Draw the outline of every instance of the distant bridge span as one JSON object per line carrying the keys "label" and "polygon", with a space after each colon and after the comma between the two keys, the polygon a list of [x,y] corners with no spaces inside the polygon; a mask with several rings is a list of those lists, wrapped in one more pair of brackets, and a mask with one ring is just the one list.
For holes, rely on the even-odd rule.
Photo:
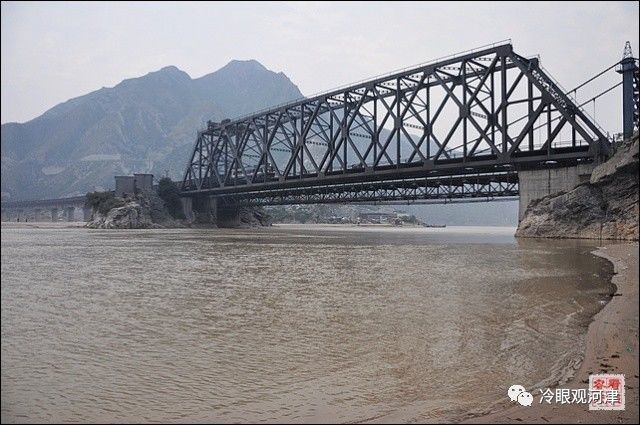
{"label": "distant bridge span", "polygon": [[508,42],[479,49],[232,120],[208,124],[207,128],[199,133],[181,184],[182,197],[196,209],[211,210],[210,200],[216,204],[229,206],[301,203],[454,199],[513,197],[519,194],[519,181],[524,171],[584,166],[600,161],[611,152],[611,144],[605,133],[560,87],[542,68],[537,58],[525,58],[515,53]]}
{"label": "distant bridge span", "polygon": [[2,202],[2,221],[51,221],[55,222],[60,220],[69,221],[87,221],[90,217],[91,213],[91,209],[85,206],[86,195],[72,197],[51,199],[37,200],[10,201]]}

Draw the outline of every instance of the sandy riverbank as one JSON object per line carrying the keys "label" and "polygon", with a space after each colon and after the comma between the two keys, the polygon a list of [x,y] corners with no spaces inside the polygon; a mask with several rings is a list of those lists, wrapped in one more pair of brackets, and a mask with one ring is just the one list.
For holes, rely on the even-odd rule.
{"label": "sandy riverbank", "polygon": [[606,245],[593,253],[612,261],[616,274],[612,280],[617,287],[616,295],[612,299],[595,317],[588,330],[585,357],[577,373],[570,381],[559,388],[587,388],[590,373],[621,373],[625,375],[626,387],[626,411],[589,411],[587,404],[539,404],[540,398],[538,389],[528,389],[534,396],[534,403],[530,408],[505,402],[499,410],[491,414],[470,419],[462,423],[638,423],[638,391],[639,355],[638,332],[639,328],[638,255],[638,243]]}

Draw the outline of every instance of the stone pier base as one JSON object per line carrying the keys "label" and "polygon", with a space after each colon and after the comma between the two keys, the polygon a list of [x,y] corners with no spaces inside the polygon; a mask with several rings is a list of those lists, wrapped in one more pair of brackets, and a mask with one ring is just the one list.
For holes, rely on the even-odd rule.
{"label": "stone pier base", "polygon": [[570,167],[555,168],[539,170],[524,170],[518,171],[519,187],[519,222],[523,218],[527,207],[531,201],[543,198],[548,195],[563,192],[567,192],[573,189],[581,183],[588,182],[595,166],[594,164],[584,164]]}
{"label": "stone pier base", "polygon": [[90,208],[85,208],[87,207],[83,208],[83,219],[84,221],[88,221],[91,219],[92,213],[92,209]]}
{"label": "stone pier base", "polygon": [[73,222],[75,218],[75,207],[71,206],[72,207],[66,207],[64,211],[65,220],[68,222]]}
{"label": "stone pier base", "polygon": [[196,223],[214,225],[221,228],[229,228],[240,227],[241,222],[240,217],[240,210],[238,206],[224,201],[216,197],[210,196],[198,196],[189,198],[182,198],[183,212],[188,221]]}

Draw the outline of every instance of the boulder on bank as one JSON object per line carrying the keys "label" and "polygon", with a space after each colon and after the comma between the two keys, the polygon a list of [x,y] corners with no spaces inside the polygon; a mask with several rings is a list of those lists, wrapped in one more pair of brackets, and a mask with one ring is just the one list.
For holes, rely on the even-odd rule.
{"label": "boulder on bank", "polygon": [[553,194],[531,202],[527,208],[516,232],[516,236],[521,237],[638,240],[639,235],[638,220],[639,213],[638,198],[639,144],[637,134],[619,145],[615,153],[609,160],[595,168],[589,182],[581,184],[570,191]]}

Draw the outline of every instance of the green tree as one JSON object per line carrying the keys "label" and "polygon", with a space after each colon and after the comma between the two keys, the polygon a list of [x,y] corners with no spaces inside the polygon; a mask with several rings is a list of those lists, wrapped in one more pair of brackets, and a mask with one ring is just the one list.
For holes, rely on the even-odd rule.
{"label": "green tree", "polygon": [[182,207],[180,199],[180,192],[176,184],[168,177],[164,177],[159,180],[157,193],[163,201],[171,216],[178,219],[183,219],[184,215],[182,211]]}

